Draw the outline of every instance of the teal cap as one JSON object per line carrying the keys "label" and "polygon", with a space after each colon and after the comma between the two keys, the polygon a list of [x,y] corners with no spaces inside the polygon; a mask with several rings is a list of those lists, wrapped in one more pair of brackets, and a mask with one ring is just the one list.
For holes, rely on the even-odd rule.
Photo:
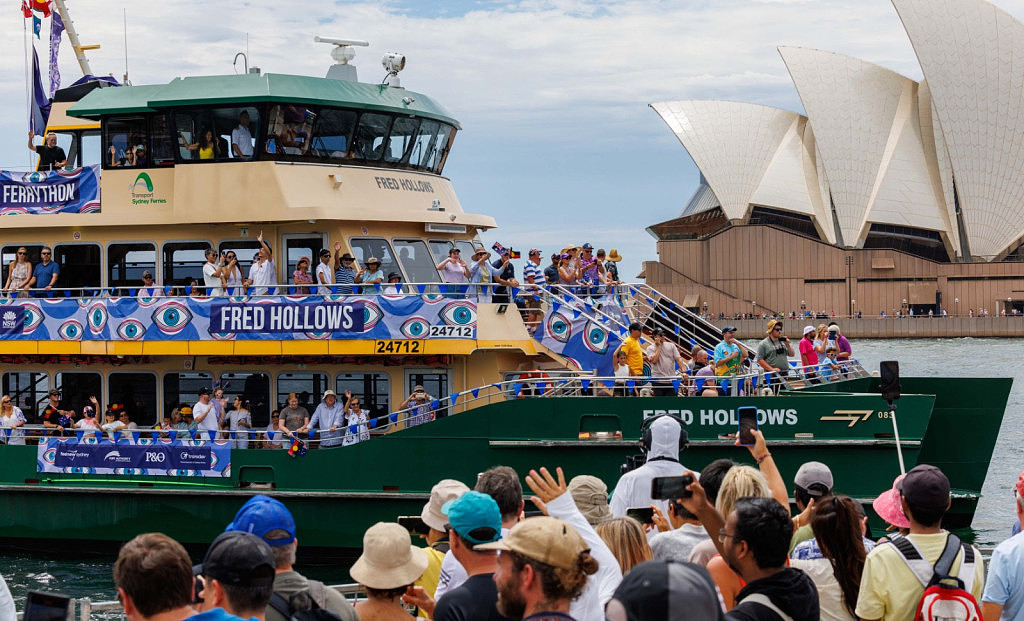
{"label": "teal cap", "polygon": [[448,517],[448,521],[454,531],[462,538],[475,545],[494,542],[501,538],[501,516],[499,508],[495,500],[489,495],[476,491],[468,491],[457,498],[447,502],[441,507],[441,512]]}

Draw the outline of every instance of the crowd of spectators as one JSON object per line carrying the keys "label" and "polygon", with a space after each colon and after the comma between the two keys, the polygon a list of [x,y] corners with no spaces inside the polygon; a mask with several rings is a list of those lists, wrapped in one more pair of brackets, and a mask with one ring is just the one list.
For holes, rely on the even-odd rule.
{"label": "crowd of spectators", "polygon": [[[860,502],[841,494],[842,486],[824,462],[806,462],[787,485],[776,466],[768,443],[757,430],[754,445],[737,449],[737,460],[746,452],[752,465],[720,458],[697,472],[680,463],[682,423],[664,414],[651,423],[647,462],[622,476],[609,499],[607,483],[585,473],[568,480],[561,468],[517,471],[502,465],[480,473],[473,487],[449,478],[435,484],[418,518],[372,524],[365,530],[361,554],[348,572],[363,591],[354,604],[328,587],[295,571],[300,525],[282,502],[260,494],[249,499],[206,551],[201,564],[193,566],[183,546],[159,533],[142,534],[123,546],[113,569],[118,598],[128,620],[344,619],[506,620],[612,621],[669,620],[792,621],[913,618],[941,555],[954,558],[947,575],[960,586],[962,602],[979,610],[979,620],[1019,619],[1024,606],[1024,536],[1016,534],[995,549],[987,575],[979,551],[940,526],[951,501],[949,481],[940,468],[921,463],[877,495],[872,508],[889,525],[883,537],[875,539]],[[654,499],[650,484],[657,476],[679,480],[678,497]],[[1015,517],[1024,517],[1024,473],[1013,487]],[[314,616],[293,616],[302,611],[322,611]]]}

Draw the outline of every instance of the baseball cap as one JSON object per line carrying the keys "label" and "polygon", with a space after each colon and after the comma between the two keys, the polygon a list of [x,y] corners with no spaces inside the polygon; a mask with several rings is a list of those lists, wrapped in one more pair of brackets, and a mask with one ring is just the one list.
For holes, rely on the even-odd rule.
{"label": "baseball cap", "polygon": [[593,246],[588,242],[586,242],[582,245],[582,249],[587,250],[592,250],[593,248]]}
{"label": "baseball cap", "polygon": [[814,326],[808,325],[809,326],[805,326],[803,330],[803,334],[805,335],[809,333],[815,332],[815,330]]}
{"label": "baseball cap", "polygon": [[448,502],[457,498],[469,490],[468,486],[459,481],[451,479],[443,479],[431,488],[429,501],[425,504],[421,513],[422,520],[431,528],[438,531],[444,531],[447,520],[442,512],[442,507]]}
{"label": "baseball cap", "polygon": [[950,498],[950,485],[948,479],[940,469],[934,466],[926,464],[920,464],[910,470],[899,484],[898,488],[908,503],[922,508],[939,509],[945,509],[948,505]]}
{"label": "baseball cap", "polygon": [[208,395],[211,393],[210,389],[206,387],[203,387],[199,389],[198,394],[200,396],[204,395]]}
{"label": "baseball cap", "polygon": [[452,528],[459,536],[473,544],[483,544],[492,542],[501,538],[501,530],[502,526],[500,510],[495,500],[487,494],[472,490],[464,493],[456,499],[449,501],[442,506],[441,512],[447,516]]}
{"label": "baseball cap", "polygon": [[538,249],[534,248],[528,252],[528,256],[536,256],[541,254],[541,253]]}
{"label": "baseball cap", "polygon": [[425,392],[424,387],[421,385],[415,385],[413,390],[414,394],[416,392]]}
{"label": "baseball cap", "polygon": [[237,586],[261,586],[273,584],[275,573],[275,563],[273,554],[268,544],[258,537],[250,533],[238,531],[229,531],[219,535],[211,544],[206,553],[201,564],[193,568],[194,573],[209,578],[216,579],[222,583]]}
{"label": "baseball cap", "polygon": [[733,326],[726,326],[722,328],[721,332],[723,336],[727,333],[730,332],[736,332],[736,328]]}
{"label": "baseball cap", "polygon": [[572,256],[567,253],[564,252],[559,255],[561,259],[566,259],[571,258],[569,257]]}
{"label": "baseball cap", "polygon": [[142,278],[152,278],[153,274],[149,270],[145,270],[142,274]]}
{"label": "baseball cap", "polygon": [[[255,495],[242,505],[232,522],[226,527],[225,532],[236,531],[251,533],[263,539],[269,545],[273,547],[286,545],[295,541],[296,533],[296,527],[292,514],[281,502],[265,495]],[[288,533],[288,537],[267,539],[266,535],[273,530],[283,530]]]}
{"label": "baseball cap", "polygon": [[49,391],[48,395],[51,396],[58,396],[58,398],[61,394],[61,391],[58,389],[53,389]]}
{"label": "baseball cap", "polygon": [[[811,496],[819,497],[832,490],[834,486],[833,476],[828,466],[820,462],[815,461],[807,462],[800,466],[794,478],[794,483],[808,492]],[[811,487],[817,485],[817,489]]]}
{"label": "baseball cap", "polygon": [[690,563],[654,560],[641,563],[630,570],[616,589],[606,608],[606,613],[608,621],[645,621],[651,619],[686,619],[690,621],[721,621],[724,617],[716,588],[706,568]]}
{"label": "baseball cap", "polygon": [[578,475],[569,481],[568,489],[578,509],[591,525],[597,525],[613,518],[608,501],[608,490],[606,484],[600,479],[591,475]]}
{"label": "baseball cap", "polygon": [[545,516],[526,518],[514,526],[505,537],[498,541],[474,546],[475,550],[499,550],[512,551],[538,562],[567,570],[576,569],[580,553],[588,550],[587,545],[579,534],[568,524],[556,518]]}

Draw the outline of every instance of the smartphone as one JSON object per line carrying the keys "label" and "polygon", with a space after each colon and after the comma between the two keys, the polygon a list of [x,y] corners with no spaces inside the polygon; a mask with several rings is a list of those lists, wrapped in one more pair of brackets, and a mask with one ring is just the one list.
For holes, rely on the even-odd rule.
{"label": "smartphone", "polygon": [[24,621],[67,621],[71,606],[71,597],[62,594],[49,592],[28,591],[23,617]]}
{"label": "smartphone", "polygon": [[657,477],[652,479],[651,488],[651,498],[658,500],[668,499],[673,500],[679,498],[688,498],[692,496],[692,492],[685,488],[694,482],[693,475],[681,475],[677,476]]}
{"label": "smartphone", "polygon": [[634,519],[643,524],[653,524],[654,509],[650,507],[635,507],[627,509],[626,516]]}
{"label": "smartphone", "polygon": [[427,535],[429,532],[430,528],[423,520],[420,516],[398,516],[398,523],[412,534]]}
{"label": "smartphone", "polygon": [[737,409],[738,421],[738,436],[740,445],[745,446],[752,446],[757,442],[751,431],[758,429],[757,416],[757,408],[753,406],[743,406]]}
{"label": "smartphone", "polygon": [[546,515],[542,511],[538,510],[533,510],[529,511],[524,511],[524,518],[535,517],[540,517]]}

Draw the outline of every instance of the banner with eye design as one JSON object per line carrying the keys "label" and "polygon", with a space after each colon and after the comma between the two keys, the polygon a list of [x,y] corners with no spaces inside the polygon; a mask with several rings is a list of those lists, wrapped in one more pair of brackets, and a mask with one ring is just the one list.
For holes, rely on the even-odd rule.
{"label": "banner with eye design", "polygon": [[594,303],[571,301],[553,301],[533,337],[545,346],[567,358],[569,362],[584,371],[594,371],[600,376],[614,376],[613,354],[621,342],[623,327],[630,322],[612,296],[606,296]]}
{"label": "banner with eye design", "polygon": [[5,300],[0,307],[0,318],[7,317],[11,325],[0,331],[0,340],[87,341],[157,341],[363,339],[386,340],[440,338],[445,336],[476,339],[477,307],[471,300],[453,299],[434,294],[293,296],[160,297],[157,290],[139,290],[136,297],[82,298],[44,298]]}

